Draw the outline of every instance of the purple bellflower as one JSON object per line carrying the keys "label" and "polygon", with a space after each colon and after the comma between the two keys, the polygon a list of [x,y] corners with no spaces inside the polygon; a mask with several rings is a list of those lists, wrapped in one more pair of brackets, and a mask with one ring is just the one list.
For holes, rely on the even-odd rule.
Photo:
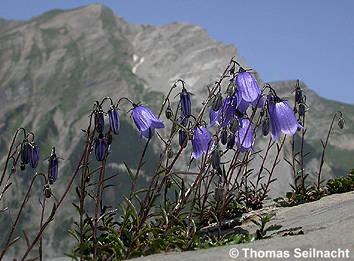
{"label": "purple bellflower", "polygon": [[287,135],[294,135],[298,128],[303,128],[297,121],[293,110],[287,102],[277,97],[268,97],[268,103],[269,117],[271,124],[271,135],[273,140],[276,140],[279,136],[281,132]]}
{"label": "purple bellflower", "polygon": [[21,145],[21,160],[23,164],[28,164],[30,162],[31,156],[31,147],[30,143],[26,140],[25,139]]}
{"label": "purple bellflower", "polygon": [[261,92],[256,79],[255,79],[253,75],[248,72],[247,72],[242,68],[240,68],[239,72],[236,77],[235,82],[236,83],[241,94],[242,99],[247,102],[252,102],[256,100],[259,96]]}
{"label": "purple bellflower", "polygon": [[200,158],[202,155],[207,153],[211,146],[212,139],[211,138],[212,136],[207,129],[203,126],[199,126],[194,129],[194,133],[192,141],[192,149],[193,147],[192,157],[196,159]]}
{"label": "purple bellflower", "polygon": [[95,117],[95,121],[96,129],[98,132],[99,133],[103,133],[104,129],[104,114],[102,110],[98,110],[97,112],[96,110]]}
{"label": "purple bellflower", "polygon": [[101,133],[97,139],[96,138],[95,147],[95,154],[96,158],[98,161],[102,161],[104,160],[108,150],[108,145],[107,141],[103,136]]}
{"label": "purple bellflower", "polygon": [[183,116],[188,118],[191,114],[191,105],[190,96],[186,89],[183,86],[182,92],[180,94],[180,99],[181,111]]}
{"label": "purple bellflower", "polygon": [[210,122],[209,127],[211,127],[215,125],[215,124],[220,125],[223,127],[226,127],[235,114],[236,110],[236,106],[237,100],[233,97],[227,96],[225,100],[224,101],[223,106],[216,111],[215,112],[212,106],[210,109],[209,116]]}
{"label": "purple bellflower", "polygon": [[236,103],[233,101],[234,99],[235,98],[227,96],[225,100],[222,109],[222,114],[221,118],[222,123],[222,127],[226,127],[234,116],[236,112]]}
{"label": "purple bellflower", "polygon": [[228,137],[227,135],[228,135],[226,128],[225,130],[224,128],[221,132],[220,137],[221,143],[224,145],[226,145]]}
{"label": "purple bellflower", "polygon": [[222,109],[220,108],[216,111],[215,111],[212,106],[210,109],[209,116],[210,122],[209,127],[211,127],[215,125],[215,124],[220,125],[221,120],[222,116]]}
{"label": "purple bellflower", "polygon": [[243,152],[253,147],[254,142],[253,135],[253,129],[249,119],[245,118],[240,120],[240,128],[235,134],[235,140],[237,147],[239,147],[241,150]]}
{"label": "purple bellflower", "polygon": [[214,99],[212,103],[212,108],[214,111],[218,111],[221,107],[223,103],[222,96],[220,92],[214,97]]}
{"label": "purple bellflower", "polygon": [[37,147],[35,143],[32,143],[31,146],[30,155],[30,159],[29,163],[32,168],[36,168],[38,165],[39,159],[39,155]]}
{"label": "purple bellflower", "polygon": [[226,146],[228,150],[229,149],[233,149],[233,148],[235,144],[235,136],[234,134],[230,134],[228,137]]}
{"label": "purple bellflower", "polygon": [[148,107],[135,105],[132,111],[131,115],[135,124],[142,135],[143,136],[148,139],[152,137],[154,133],[154,129],[157,128],[163,128],[165,127],[163,121],[158,119],[154,114]]}
{"label": "purple bellflower", "polygon": [[110,128],[115,135],[117,135],[119,134],[120,124],[119,114],[118,110],[114,107],[112,106],[110,110],[108,112],[110,127]]}
{"label": "purple bellflower", "polygon": [[263,108],[265,103],[265,98],[263,96],[259,95],[256,100],[255,99],[252,103],[251,101],[251,105],[255,108]]}
{"label": "purple bellflower", "polygon": [[187,145],[188,141],[188,137],[187,133],[183,130],[181,130],[183,129],[179,130],[179,145],[183,148],[185,148]]}
{"label": "purple bellflower", "polygon": [[51,155],[48,160],[49,161],[48,168],[48,179],[50,184],[52,184],[57,180],[58,174],[58,158],[56,155],[55,150],[55,146],[54,148],[53,146]]}

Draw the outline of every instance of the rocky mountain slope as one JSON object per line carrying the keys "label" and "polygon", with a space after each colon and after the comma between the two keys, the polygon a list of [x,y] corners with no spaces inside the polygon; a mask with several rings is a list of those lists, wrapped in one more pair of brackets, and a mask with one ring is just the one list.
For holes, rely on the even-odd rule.
{"label": "rocky mountain slope", "polygon": [[[214,41],[203,28],[187,23],[175,23],[159,26],[129,24],[106,7],[101,5],[91,5],[71,10],[54,10],[27,21],[9,21],[0,19],[0,101],[2,105],[0,112],[0,156],[2,165],[12,134],[17,127],[22,126],[34,131],[40,147],[41,158],[49,157],[51,145],[56,146],[58,154],[64,158],[60,166],[60,177],[54,188],[57,194],[62,191],[64,182],[79,157],[82,138],[81,129],[86,127],[88,114],[95,100],[108,96],[114,98],[126,96],[149,105],[156,111],[159,103],[174,81],[180,78],[185,80],[190,91],[194,93],[193,100],[194,107],[200,106],[203,95],[207,91],[206,86],[213,83],[219,77],[233,55],[242,63],[235,47]],[[354,126],[354,106],[323,99],[307,88],[307,93],[310,109],[308,115],[308,148],[314,151],[306,167],[310,172],[318,167],[321,148],[320,138],[324,138],[333,113],[340,109],[346,117],[347,128],[332,137],[328,154],[328,163],[325,169],[326,176],[341,175],[353,166],[351,156],[354,150],[353,134],[351,130]],[[140,154],[144,145],[144,140],[140,138],[128,115],[123,117],[121,134],[115,138],[110,159],[110,171],[121,173],[113,183],[119,184],[107,194],[113,203],[117,203],[127,187],[128,178],[121,163],[126,162],[132,169],[137,167],[136,155]],[[73,210],[68,199],[68,204],[49,232],[50,238],[45,242],[53,251],[52,255],[68,247],[66,228]],[[275,186],[276,195],[289,189],[288,184],[292,180],[289,168],[285,163],[278,167],[279,184]],[[271,83],[281,95],[289,96],[295,85],[295,81]],[[154,166],[154,161],[158,156],[156,149],[150,148],[143,173],[148,177],[148,173]],[[32,217],[37,212],[36,207],[32,205],[22,223],[24,229],[30,228]],[[22,197],[24,193],[20,188],[11,192],[12,198],[9,202],[10,206],[16,207],[16,200]],[[29,173],[20,173],[16,178],[17,188],[29,182]],[[6,229],[6,222],[0,222],[0,232]],[[40,169],[45,172],[46,162],[42,162]],[[1,220],[9,220],[7,216]],[[256,145],[261,147],[262,143]],[[53,238],[57,239],[55,244]]]}

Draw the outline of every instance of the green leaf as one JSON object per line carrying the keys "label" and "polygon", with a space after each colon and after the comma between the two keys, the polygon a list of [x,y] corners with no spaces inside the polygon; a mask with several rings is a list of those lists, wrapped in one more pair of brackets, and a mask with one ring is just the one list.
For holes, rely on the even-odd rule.
{"label": "green leaf", "polygon": [[273,231],[278,230],[283,227],[281,226],[283,225],[272,225],[267,228],[266,229],[267,233],[269,231]]}

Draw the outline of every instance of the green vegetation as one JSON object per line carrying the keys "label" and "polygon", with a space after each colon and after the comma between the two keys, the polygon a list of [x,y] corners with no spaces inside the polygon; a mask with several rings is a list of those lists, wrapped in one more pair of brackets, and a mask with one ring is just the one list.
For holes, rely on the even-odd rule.
{"label": "green vegetation", "polygon": [[330,194],[338,193],[342,193],[352,191],[354,191],[354,169],[352,169],[351,173],[347,174],[346,176],[328,180],[327,183],[326,187],[327,187]]}

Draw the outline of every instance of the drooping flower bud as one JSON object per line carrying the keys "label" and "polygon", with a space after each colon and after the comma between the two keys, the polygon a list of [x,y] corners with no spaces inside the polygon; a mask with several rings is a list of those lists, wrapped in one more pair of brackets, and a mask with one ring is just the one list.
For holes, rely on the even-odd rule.
{"label": "drooping flower bud", "polygon": [[[119,134],[120,124],[119,113],[117,109],[116,110],[114,106],[112,106],[110,110],[108,112],[110,127],[110,128],[115,135],[117,135]],[[103,126],[104,126],[104,120],[103,122]],[[103,127],[102,129],[103,132]]]}
{"label": "drooping flower bud", "polygon": [[172,149],[170,147],[167,151],[167,156],[169,159],[173,158],[174,154]]}
{"label": "drooping flower bud", "polygon": [[215,97],[212,104],[212,109],[216,112],[220,109],[223,104],[223,102],[222,98],[221,93],[218,93]]}
{"label": "drooping flower bud", "polygon": [[229,127],[229,128],[232,133],[234,133],[239,130],[240,126],[240,123],[237,117],[233,117],[230,122]]}
{"label": "drooping flower bud", "polygon": [[46,198],[50,198],[52,196],[52,192],[49,184],[46,184],[43,189],[43,193]]}
{"label": "drooping flower bud", "polygon": [[26,140],[24,140],[21,145],[21,159],[22,163],[27,164],[30,162],[31,154],[31,147],[30,143]]}
{"label": "drooping flower bud", "polygon": [[230,97],[232,97],[234,93],[234,83],[232,82],[231,81],[228,87],[227,86],[226,94]]}
{"label": "drooping flower bud", "polygon": [[269,134],[270,128],[270,122],[268,117],[266,117],[262,124],[262,132],[263,136],[267,136]]}
{"label": "drooping flower bud", "polygon": [[186,89],[184,87],[180,95],[180,102],[182,114],[183,116],[188,118],[191,114],[191,105],[190,96]]}
{"label": "drooping flower bud", "polygon": [[230,134],[228,138],[227,145],[227,149],[232,149],[234,147],[235,143],[235,136],[232,134]]}
{"label": "drooping flower bud", "polygon": [[227,130],[225,129],[224,128],[221,132],[220,139],[222,144],[224,145],[226,144],[228,139],[227,134]]}
{"label": "drooping flower bud", "polygon": [[31,144],[30,158],[30,162],[29,162],[31,167],[34,168],[36,168],[38,165],[39,159],[39,155],[37,147],[38,146],[34,143]]}
{"label": "drooping flower bud", "polygon": [[182,115],[181,114],[180,120],[181,126],[182,124],[185,128],[188,124],[189,122],[189,119],[185,117]]}
{"label": "drooping flower bud", "polygon": [[211,159],[211,164],[213,168],[213,169],[218,170],[220,167],[220,154],[221,154],[219,149],[217,148],[212,152]]}
{"label": "drooping flower bud", "polygon": [[171,108],[169,104],[167,108],[166,107],[165,115],[167,119],[171,119],[173,115],[172,109]]}
{"label": "drooping flower bud", "polygon": [[186,132],[183,130],[179,130],[179,145],[183,148],[185,148],[187,145],[188,140],[188,136]]}
{"label": "drooping flower bud", "polygon": [[103,161],[105,157],[107,152],[108,146],[106,139],[105,140],[103,136],[101,133],[97,139],[96,138],[95,149],[95,154],[97,161]]}
{"label": "drooping flower bud", "polygon": [[98,132],[99,133],[103,133],[104,129],[104,114],[102,110],[98,110],[97,112],[96,110],[95,117],[95,123],[96,129]]}
{"label": "drooping flower bud", "polygon": [[303,91],[300,87],[296,87],[295,92],[295,103],[298,103],[299,104],[304,102],[304,98]]}
{"label": "drooping flower bud", "polygon": [[20,168],[22,171],[26,169],[24,168],[26,168],[24,163],[22,162],[21,161]]}
{"label": "drooping flower bud", "polygon": [[48,160],[49,161],[48,168],[48,179],[50,184],[52,184],[57,180],[58,174],[58,158],[56,155],[55,151],[55,147],[53,147],[51,155]]}
{"label": "drooping flower bud", "polygon": [[234,62],[229,70],[230,75],[233,75],[235,72],[235,64]]}
{"label": "drooping flower bud", "polygon": [[343,117],[341,116],[338,121],[338,125],[340,129],[343,129],[345,125],[345,121]]}
{"label": "drooping flower bud", "polygon": [[306,111],[306,108],[304,103],[300,103],[298,107],[298,112],[299,116],[304,116]]}

